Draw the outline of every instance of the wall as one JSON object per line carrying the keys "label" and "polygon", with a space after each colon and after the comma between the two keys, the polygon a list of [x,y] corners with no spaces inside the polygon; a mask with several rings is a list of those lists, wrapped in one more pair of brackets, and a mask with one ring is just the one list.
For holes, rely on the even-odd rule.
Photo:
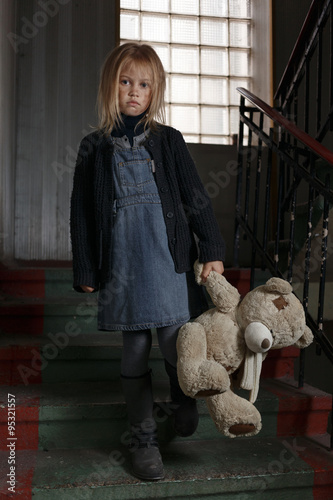
{"label": "wall", "polygon": [[273,82],[274,92],[277,88],[289,59],[311,4],[313,0],[273,0],[272,5],[273,27],[273,58],[274,62],[273,69]]}
{"label": "wall", "polygon": [[[3,191],[1,202],[2,214],[0,224],[0,258],[13,256],[22,260],[71,260],[68,225],[70,196],[75,157],[80,138],[96,123],[95,104],[100,66],[106,54],[115,45],[116,27],[116,2],[83,0],[1,0],[2,41],[1,50],[1,90],[7,97],[1,100],[3,122],[7,126],[1,130],[1,184]],[[233,169],[237,156],[235,147],[190,144],[190,148],[204,183],[211,190],[213,206],[228,247],[227,265],[232,265],[232,256],[236,177]],[[273,4],[275,74],[280,73],[288,59],[298,32],[296,25],[302,25],[309,0],[296,0],[292,2],[274,0]],[[265,27],[261,18],[256,18],[255,71],[261,67],[270,72],[268,60],[263,58],[262,44]],[[16,65],[18,82],[16,111],[17,121],[15,125],[15,69]],[[258,87],[261,97],[267,90],[267,81],[264,86]],[[15,243],[13,238],[15,220]],[[15,26],[15,4],[17,9]]]}
{"label": "wall", "polygon": [[1,188],[0,207],[0,262],[8,259],[13,255],[14,243],[14,234],[13,230],[14,222],[14,198],[15,176],[15,68],[16,59],[15,54],[7,39],[7,34],[15,30],[15,3],[11,0],[2,0],[0,3],[0,32],[1,36],[0,49],[0,114],[1,118],[0,135],[0,184]]}
{"label": "wall", "polygon": [[195,162],[202,181],[212,202],[214,212],[218,221],[221,232],[226,242],[227,252],[225,266],[232,266],[233,260],[233,247],[236,187],[237,165],[237,146],[231,146],[206,145],[194,144],[189,144],[188,147]]}
{"label": "wall", "polygon": [[75,157],[80,139],[90,131],[89,124],[96,125],[95,106],[100,67],[105,56],[115,43],[115,3],[104,0],[93,2],[89,0],[52,0],[48,2],[32,0],[17,3],[18,7],[16,32],[20,37],[12,47],[16,51],[18,78],[17,105],[17,141],[15,235],[15,258],[25,260],[69,260],[71,256],[69,236],[69,203]]}

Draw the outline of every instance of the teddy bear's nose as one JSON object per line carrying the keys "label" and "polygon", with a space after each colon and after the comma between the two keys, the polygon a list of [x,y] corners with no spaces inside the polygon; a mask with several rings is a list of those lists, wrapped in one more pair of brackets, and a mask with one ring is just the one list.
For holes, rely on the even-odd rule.
{"label": "teddy bear's nose", "polygon": [[263,340],[261,344],[262,349],[266,349],[265,350],[270,348],[271,344],[269,340],[269,338],[268,340],[267,338]]}

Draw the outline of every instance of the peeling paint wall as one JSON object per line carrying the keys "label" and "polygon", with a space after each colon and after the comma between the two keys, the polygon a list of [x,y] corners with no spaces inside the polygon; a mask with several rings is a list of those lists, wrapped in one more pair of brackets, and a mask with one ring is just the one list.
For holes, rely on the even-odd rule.
{"label": "peeling paint wall", "polygon": [[1,118],[0,133],[0,185],[1,189],[0,200],[0,260],[3,261],[12,257],[14,249],[14,208],[15,166],[15,73],[16,59],[15,54],[7,38],[7,34],[15,30],[15,3],[11,0],[2,0],[0,3],[0,31],[1,35],[0,50],[0,114]]}
{"label": "peeling paint wall", "polygon": [[53,0],[49,2],[33,1],[18,2],[17,24],[16,32],[19,36],[13,46],[18,64],[17,123],[16,203],[15,216],[15,258],[26,260],[67,260],[71,259],[69,235],[69,204],[75,158],[80,139],[91,130],[89,125],[96,125],[95,107],[100,67],[107,53],[115,46],[115,2],[104,0],[93,2],[89,0]]}

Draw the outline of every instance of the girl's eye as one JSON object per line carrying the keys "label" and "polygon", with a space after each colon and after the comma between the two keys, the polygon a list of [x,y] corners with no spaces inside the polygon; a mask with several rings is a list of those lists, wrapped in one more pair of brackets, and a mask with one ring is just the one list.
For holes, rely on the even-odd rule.
{"label": "girl's eye", "polygon": [[128,85],[129,83],[129,81],[125,79],[123,79],[122,81],[121,79],[121,84],[124,85]]}
{"label": "girl's eye", "polygon": [[143,88],[148,88],[149,86],[149,84],[145,82],[144,82],[141,84]]}

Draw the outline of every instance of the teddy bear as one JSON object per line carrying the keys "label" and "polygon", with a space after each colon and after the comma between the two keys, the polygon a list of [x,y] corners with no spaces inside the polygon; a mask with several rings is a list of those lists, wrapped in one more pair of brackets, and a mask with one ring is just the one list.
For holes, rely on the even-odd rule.
{"label": "teddy bear", "polygon": [[[254,405],[258,392],[262,362],[270,349],[278,349],[293,345],[299,348],[306,348],[313,340],[312,332],[306,324],[304,310],[298,298],[294,295],[291,285],[285,280],[273,277],[268,280],[265,285],[259,286],[247,293],[242,300],[236,288],[230,284],[224,276],[212,270],[204,284],[201,279],[202,265],[197,260],[194,267],[197,283],[205,286],[215,307],[210,309],[194,320],[182,326],[178,334],[177,345],[178,360],[177,365],[179,384],[185,394],[193,398],[204,398],[211,416],[218,430],[227,437],[254,436],[261,430],[261,415]],[[249,391],[249,400],[235,393],[233,387],[238,376],[239,388]]]}

